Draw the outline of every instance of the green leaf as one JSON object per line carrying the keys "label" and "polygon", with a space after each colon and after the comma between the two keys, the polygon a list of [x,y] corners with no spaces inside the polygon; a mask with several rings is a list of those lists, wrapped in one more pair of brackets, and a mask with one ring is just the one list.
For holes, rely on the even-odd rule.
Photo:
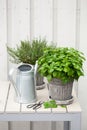
{"label": "green leaf", "polygon": [[50,68],[49,73],[51,73],[55,70],[53,69],[51,69]]}
{"label": "green leaf", "polygon": [[51,81],[52,77],[53,76],[49,75],[47,77],[48,81]]}
{"label": "green leaf", "polygon": [[64,72],[68,72],[68,68],[66,66],[64,69]]}
{"label": "green leaf", "polygon": [[54,71],[53,73],[53,77],[56,78],[57,76],[57,71]]}
{"label": "green leaf", "polygon": [[56,104],[55,100],[49,100],[51,101],[44,102],[43,106],[44,104],[44,108],[57,108],[58,105]]}

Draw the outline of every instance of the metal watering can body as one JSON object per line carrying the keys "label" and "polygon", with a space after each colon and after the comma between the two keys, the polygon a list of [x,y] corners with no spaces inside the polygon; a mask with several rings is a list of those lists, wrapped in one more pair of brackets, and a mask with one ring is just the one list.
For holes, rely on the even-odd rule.
{"label": "metal watering can body", "polygon": [[[10,80],[12,83],[15,89],[16,93],[16,95],[15,100],[20,103],[32,103],[36,101],[36,97],[35,82],[35,74],[36,70],[35,69],[32,65],[23,63],[16,68],[17,69],[12,69],[10,70],[9,75]],[[16,81],[13,80],[13,76],[15,71],[16,71]]]}

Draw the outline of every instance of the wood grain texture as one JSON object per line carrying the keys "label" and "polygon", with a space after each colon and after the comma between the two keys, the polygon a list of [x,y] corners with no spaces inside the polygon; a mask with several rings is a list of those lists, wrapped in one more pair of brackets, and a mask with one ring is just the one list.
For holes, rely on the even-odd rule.
{"label": "wood grain texture", "polygon": [[11,122],[10,125],[10,130],[19,130],[17,129],[22,130],[30,130],[30,122],[26,121],[27,122]]}
{"label": "wood grain texture", "polygon": [[66,108],[64,108],[60,106],[59,106],[56,108],[52,109],[52,112],[55,113],[66,113]]}
{"label": "wood grain texture", "polygon": [[5,107],[7,99],[8,92],[9,86],[9,82],[1,82],[0,80],[0,113],[4,113],[5,109]]}
{"label": "wood grain texture", "polygon": [[36,113],[34,112],[36,111],[31,108],[26,108],[28,107],[26,106],[30,104],[23,104],[21,106],[21,112],[24,113]]}
{"label": "wood grain texture", "polygon": [[19,113],[20,111],[20,104],[16,102],[14,96],[15,98],[15,91],[12,85],[10,87],[8,99],[6,109],[6,113]]}
{"label": "wood grain texture", "polygon": [[52,41],[52,0],[41,0],[43,1],[39,0],[35,1],[35,0],[34,1],[33,5],[34,4],[33,8],[34,6],[34,10],[33,14],[34,12],[33,17],[34,15],[33,20],[34,20],[33,23],[34,29],[33,34],[34,32],[33,36],[36,37],[44,37],[48,40],[46,41]]}
{"label": "wood grain texture", "polygon": [[3,80],[7,80],[7,52],[6,48],[7,38],[7,25],[6,27],[7,23],[6,17],[7,19],[6,12],[6,0],[0,0],[0,65],[1,63],[0,68],[0,79]]}
{"label": "wood grain texture", "polygon": [[30,0],[23,0],[21,3],[21,0],[17,1],[18,0],[13,1],[15,0],[8,0],[8,6],[7,4],[8,8],[8,41],[9,45],[13,47],[17,45],[15,44],[20,44],[20,41],[23,40],[28,40],[30,37],[29,33],[30,35]]}
{"label": "wood grain texture", "polygon": [[76,22],[76,0],[70,0],[72,1],[68,0],[64,1],[65,0],[58,0],[57,5],[57,23],[58,21],[57,26],[57,40],[58,44],[56,45],[60,46],[64,46],[67,47],[65,46],[71,47],[75,47],[76,37],[75,38],[76,33],[74,32],[76,32],[75,28]]}
{"label": "wood grain texture", "polygon": [[67,112],[70,113],[77,113],[82,111],[79,103],[76,97],[74,97],[74,100],[72,104],[68,105],[67,106]]}
{"label": "wood grain texture", "polygon": [[0,121],[0,130],[9,130],[8,123],[9,122],[6,122]]}

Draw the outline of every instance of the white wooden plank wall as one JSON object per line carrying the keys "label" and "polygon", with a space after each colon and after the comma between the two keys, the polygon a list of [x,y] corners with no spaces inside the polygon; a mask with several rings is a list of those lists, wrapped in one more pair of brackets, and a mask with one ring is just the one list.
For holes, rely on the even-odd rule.
{"label": "white wooden plank wall", "polygon": [[87,97],[86,99],[87,95],[87,0],[81,0],[80,9],[80,42],[79,49],[84,52],[86,59],[85,63],[84,64],[85,76],[80,78],[79,83],[78,94],[79,92],[79,100],[82,107],[83,112],[82,113],[82,130],[87,130]]}
{"label": "white wooden plank wall", "polygon": [[76,0],[64,0],[66,1],[62,0],[58,0],[57,5],[58,14],[57,15],[57,22],[58,20],[57,25],[57,38],[58,46],[64,46],[75,47],[75,39],[76,41],[75,36],[75,34],[76,30],[75,32],[76,27],[75,29],[76,19]]}
{"label": "white wooden plank wall", "polygon": [[8,44],[10,44],[13,48],[16,44],[20,43],[20,40],[25,40],[30,38],[30,0],[8,0],[7,4],[9,5],[7,5],[8,9],[8,22],[7,20],[8,24],[7,22],[8,28],[8,35],[7,33],[8,37]]}
{"label": "white wooden plank wall", "polygon": [[0,0],[0,65],[1,63],[0,68],[0,79],[2,80],[6,80],[7,76],[7,65],[6,67],[7,61],[7,55],[6,48],[7,36],[7,32],[6,21],[7,23],[6,18],[6,0]]}
{"label": "white wooden plank wall", "polygon": [[[13,66],[8,62],[8,58],[6,50],[6,42],[9,46],[14,47],[21,42],[19,41],[28,39],[31,40],[36,37],[46,37],[49,43],[49,41],[53,41],[57,43],[57,46],[65,46],[74,47],[84,51],[87,58],[87,53],[86,49],[87,47],[86,43],[87,41],[86,37],[87,31],[86,32],[87,22],[87,0],[0,0],[0,65],[0,80],[5,80],[7,79],[7,75],[8,69],[9,69]],[[11,130],[17,130],[15,129],[24,130],[29,130],[31,127],[31,130],[40,129],[45,130],[43,129],[54,130],[62,130],[62,126],[60,121],[60,123],[54,122],[34,122],[33,124],[30,122],[21,122],[3,123],[1,121],[0,126],[0,130],[7,130],[8,128]],[[83,114],[83,118],[86,118],[83,122],[82,129],[86,130],[87,128],[86,122],[87,118],[87,106],[85,102],[86,90],[86,83],[87,75],[87,71],[86,71],[85,78],[81,78],[79,82],[79,98],[84,110]],[[85,71],[87,67],[87,62],[85,62],[84,69],[85,67]],[[82,92],[84,93],[82,96]],[[76,82],[75,87],[77,84]],[[84,80],[84,85],[83,83]],[[56,123],[56,128],[55,126]]]}

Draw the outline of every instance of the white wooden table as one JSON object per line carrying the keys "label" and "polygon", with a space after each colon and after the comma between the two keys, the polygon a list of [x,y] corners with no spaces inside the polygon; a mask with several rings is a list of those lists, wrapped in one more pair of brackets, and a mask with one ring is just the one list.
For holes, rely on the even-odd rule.
{"label": "white wooden table", "polygon": [[[73,104],[65,106],[67,107],[65,108],[58,106],[58,108],[49,109],[51,108],[46,109],[45,110],[43,106],[35,111],[31,109],[27,109],[27,104],[20,104],[16,102],[14,102],[14,94],[15,92],[13,86],[8,82],[0,82],[0,121],[64,121],[64,130],[81,130],[81,121],[80,123],[81,117],[81,109],[76,97],[73,103]],[[47,100],[48,96],[48,92],[46,88],[45,89],[39,90],[37,92],[37,96],[38,100]],[[67,128],[67,123],[70,126],[68,127]]]}

